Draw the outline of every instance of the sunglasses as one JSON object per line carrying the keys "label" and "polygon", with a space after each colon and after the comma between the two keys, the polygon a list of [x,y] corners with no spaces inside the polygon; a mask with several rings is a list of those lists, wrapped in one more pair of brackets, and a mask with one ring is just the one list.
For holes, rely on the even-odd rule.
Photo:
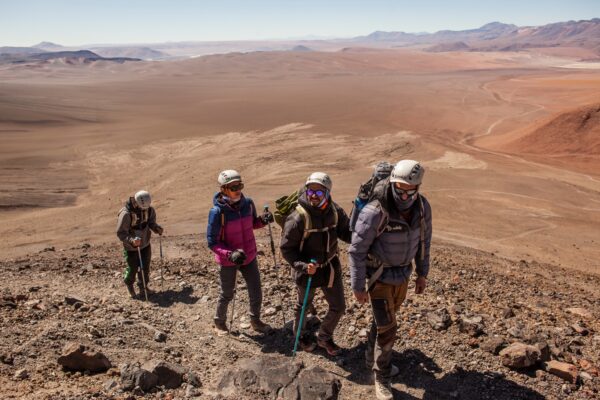
{"label": "sunglasses", "polygon": [[315,195],[319,197],[323,197],[325,195],[325,191],[321,190],[317,190],[307,189],[306,192],[309,197]]}
{"label": "sunglasses", "polygon": [[406,194],[407,196],[411,196],[415,195],[418,191],[419,190],[418,187],[414,189],[410,189],[406,190],[394,185],[394,188],[396,192],[400,195]]}
{"label": "sunglasses", "polygon": [[232,191],[232,192],[236,192],[241,190],[244,188],[244,184],[240,182],[240,183],[225,187],[226,189]]}

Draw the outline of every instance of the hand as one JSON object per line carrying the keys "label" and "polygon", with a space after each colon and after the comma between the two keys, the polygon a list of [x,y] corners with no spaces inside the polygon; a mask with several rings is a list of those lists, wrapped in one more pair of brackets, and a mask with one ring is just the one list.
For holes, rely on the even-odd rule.
{"label": "hand", "polygon": [[131,239],[131,245],[134,247],[140,247],[141,245],[141,238],[137,237]]}
{"label": "hand", "polygon": [[316,272],[317,268],[317,264],[313,263],[310,263],[306,264],[306,271],[308,274],[309,275],[314,275]]}
{"label": "hand", "polygon": [[164,229],[159,225],[157,225],[156,228],[156,232],[157,234],[162,236]]}
{"label": "hand", "polygon": [[266,210],[262,213],[261,219],[264,224],[268,224],[269,223],[274,222],[274,217],[272,213],[270,211]]}
{"label": "hand", "polygon": [[367,302],[369,297],[368,292],[364,291],[353,291],[354,295],[358,303],[362,305],[363,304]]}
{"label": "hand", "polygon": [[237,265],[242,265],[246,259],[246,255],[243,249],[238,249],[228,254],[228,259],[232,262]]}
{"label": "hand", "polygon": [[422,294],[424,291],[427,285],[427,278],[420,276],[416,278],[415,293],[416,294]]}

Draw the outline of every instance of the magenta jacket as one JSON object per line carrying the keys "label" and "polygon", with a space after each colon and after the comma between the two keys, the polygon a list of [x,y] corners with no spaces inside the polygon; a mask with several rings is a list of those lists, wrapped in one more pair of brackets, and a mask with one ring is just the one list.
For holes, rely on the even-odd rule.
{"label": "magenta jacket", "polygon": [[223,198],[223,194],[219,192],[214,195],[213,202],[214,206],[210,209],[207,228],[207,240],[209,248],[214,252],[216,261],[222,266],[234,266],[235,264],[228,260],[229,253],[237,249],[243,249],[247,256],[245,266],[255,259],[257,252],[256,242],[253,230],[266,226],[257,215],[255,205],[251,199],[243,196],[239,202],[233,206],[227,203]]}

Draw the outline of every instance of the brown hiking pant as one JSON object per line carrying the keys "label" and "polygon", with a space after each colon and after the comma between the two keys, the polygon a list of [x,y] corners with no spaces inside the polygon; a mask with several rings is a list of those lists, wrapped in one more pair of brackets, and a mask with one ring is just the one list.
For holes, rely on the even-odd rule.
{"label": "brown hiking pant", "polygon": [[391,362],[393,347],[396,337],[398,324],[397,323],[396,314],[406,297],[408,286],[408,280],[400,285],[393,285],[377,282],[369,292],[372,309],[374,318],[368,338],[367,357],[372,356],[374,361],[373,365],[373,369],[378,376],[385,377],[389,375],[391,371]]}

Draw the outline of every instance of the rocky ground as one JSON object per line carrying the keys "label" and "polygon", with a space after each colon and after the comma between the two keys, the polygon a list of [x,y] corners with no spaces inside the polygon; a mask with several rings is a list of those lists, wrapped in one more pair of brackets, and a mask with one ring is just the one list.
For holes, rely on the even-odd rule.
{"label": "rocky ground", "polygon": [[[246,288],[240,277],[233,334],[223,337],[215,335],[211,322],[218,294],[218,273],[210,253],[201,237],[165,237],[164,282],[160,280],[158,241],[154,242],[152,286],[156,291],[147,302],[129,299],[121,280],[123,259],[117,243],[95,246],[85,244],[69,249],[51,248],[25,258],[0,260],[2,275],[0,310],[0,398],[62,399],[191,398],[208,399],[241,399],[274,398],[269,390],[252,388],[252,378],[227,388],[227,380],[242,366],[265,359],[293,369],[305,368],[304,380],[324,370],[341,384],[338,399],[374,398],[371,375],[364,367],[365,332],[370,322],[371,309],[355,304],[346,285],[347,311],[339,325],[336,340],[346,350],[335,359],[318,350],[311,354],[301,352],[291,361],[292,333],[282,326],[281,300],[288,320],[291,316],[293,286],[286,269],[273,268],[267,233],[260,231],[258,236],[264,292],[263,314],[276,331],[263,337],[248,329]],[[470,249],[434,243],[429,286],[423,296],[414,295],[412,289],[398,317],[401,322],[394,361],[401,369],[393,384],[396,399],[600,399],[600,277],[527,260],[513,261]],[[81,350],[101,366],[101,372],[90,372],[89,365],[81,371],[65,369],[58,362],[70,343],[82,344]],[[171,366],[174,381],[167,382],[159,364]],[[321,318],[327,307],[319,294],[314,303]],[[318,324],[317,317],[309,317],[314,330]],[[300,394],[302,399],[312,398],[310,394]]]}

